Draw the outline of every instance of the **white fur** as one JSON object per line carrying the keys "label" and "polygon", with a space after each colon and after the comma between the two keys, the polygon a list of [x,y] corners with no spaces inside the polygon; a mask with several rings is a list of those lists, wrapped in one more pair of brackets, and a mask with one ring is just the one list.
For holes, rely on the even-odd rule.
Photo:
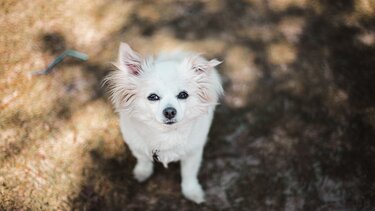
{"label": "white fur", "polygon": [[[219,97],[223,92],[219,75],[214,67],[221,63],[216,60],[207,61],[199,55],[185,52],[166,53],[159,55],[155,58],[151,57],[143,57],[136,53],[126,43],[121,43],[118,61],[115,65],[117,69],[106,78],[104,82],[109,85],[112,101],[120,116],[120,125],[122,134],[132,153],[138,160],[133,172],[136,179],[141,182],[150,177],[153,172],[153,154],[156,153],[160,162],[167,168],[168,162],[181,161],[182,191],[185,197],[197,203],[204,202],[204,193],[198,181],[197,177],[202,158],[203,149],[206,142],[207,136],[213,117],[215,107]],[[173,120],[175,124],[165,124],[167,120],[162,111],[167,107],[173,107],[178,112]],[[186,99],[177,99],[177,94],[182,91],[186,91],[190,96]],[[156,93],[161,98],[157,101],[151,101],[146,98],[152,93]]]}

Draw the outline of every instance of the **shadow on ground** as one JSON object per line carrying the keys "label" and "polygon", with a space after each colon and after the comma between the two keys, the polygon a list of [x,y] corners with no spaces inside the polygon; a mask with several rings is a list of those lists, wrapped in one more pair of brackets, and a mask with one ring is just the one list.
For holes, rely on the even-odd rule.
{"label": "shadow on ground", "polygon": [[[132,177],[131,172],[135,162],[119,135],[117,140],[120,152],[108,156],[102,145],[108,144],[103,137],[89,139],[96,144],[89,151],[90,164],[82,169],[83,180],[78,194],[68,199],[69,207],[81,210],[277,210],[369,210],[375,209],[375,175],[373,169],[375,165],[375,69],[375,15],[363,9],[374,11],[375,5],[368,1],[237,1],[223,0],[213,4],[205,2],[164,2],[152,4],[140,3],[130,15],[130,20],[112,35],[120,40],[124,39],[144,51],[161,42],[194,43],[191,48],[200,48],[202,43],[209,43],[208,55],[224,59],[224,65],[219,68],[225,85],[226,95],[217,109],[199,177],[207,194],[207,201],[204,205],[198,206],[184,199],[180,192],[179,164],[172,164],[167,170],[158,164],[155,173],[146,183],[138,184]],[[95,82],[91,87],[94,91],[89,101],[107,101],[99,83],[109,70],[107,64],[95,61],[82,65],[72,61],[62,65],[81,65],[83,74]],[[44,51],[54,54],[66,48],[67,44],[62,35],[49,33],[41,37],[45,44]],[[59,112],[61,116],[69,119],[73,111],[68,108]],[[101,46],[105,46],[112,41],[105,40]]]}
{"label": "shadow on ground", "polygon": [[[355,1],[320,1],[319,12],[310,5],[302,7],[293,5],[281,11],[273,9],[266,3],[250,4],[240,1],[232,2],[224,1],[223,10],[207,12],[204,3],[186,4],[182,15],[157,22],[147,21],[134,14],[132,23],[123,27],[123,33],[137,26],[142,36],[151,37],[159,31],[165,29],[171,30],[177,40],[200,40],[214,37],[231,45],[240,45],[254,52],[254,64],[261,74],[251,87],[252,91],[241,98],[246,102],[238,107],[234,102],[236,98],[226,98],[217,111],[200,176],[208,195],[208,202],[200,208],[183,199],[180,195],[178,165],[174,166],[167,171],[158,167],[156,173],[146,184],[136,184],[130,173],[134,162],[131,157],[103,160],[98,152],[93,153],[92,157],[98,168],[93,171],[94,177],[83,185],[81,195],[73,200],[75,205],[87,208],[142,209],[150,210],[171,209],[191,210],[199,208],[203,210],[220,209],[245,210],[284,209],[288,210],[347,209],[374,209],[375,192],[373,168],[374,164],[374,103],[375,89],[374,80],[375,51],[374,44],[361,42],[361,34],[374,33],[375,20],[373,15],[356,18],[356,24],[348,23],[348,14],[354,16]],[[231,79],[231,70],[222,70],[229,95],[236,95],[236,81]],[[114,191],[99,193],[94,192],[99,177],[114,186]],[[284,20],[292,25],[284,34],[276,29]],[[293,31],[293,20],[303,22],[301,31]],[[221,52],[215,55],[225,60],[231,50]],[[162,6],[180,9],[180,5],[171,3]],[[272,44],[276,45],[276,56],[272,55]],[[259,30],[260,36],[251,31],[252,27]]]}

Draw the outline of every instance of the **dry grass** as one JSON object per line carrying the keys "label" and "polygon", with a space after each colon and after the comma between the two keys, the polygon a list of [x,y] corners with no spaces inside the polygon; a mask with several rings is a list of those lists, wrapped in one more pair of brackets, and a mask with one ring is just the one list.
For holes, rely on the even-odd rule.
{"label": "dry grass", "polygon": [[[3,209],[12,208],[32,208],[69,209],[70,200],[79,194],[84,175],[82,170],[90,166],[91,159],[89,152],[100,144],[104,145],[104,155],[113,156],[117,153],[123,153],[123,145],[117,127],[117,120],[109,104],[98,97],[99,82],[97,76],[101,70],[86,64],[67,62],[58,66],[55,73],[45,76],[31,76],[31,71],[45,68],[55,55],[65,48],[72,48],[88,53],[90,57],[89,64],[105,64],[113,59],[118,37],[110,37],[122,24],[126,23],[126,16],[134,4],[120,1],[109,3],[97,1],[3,1],[0,10],[0,26],[2,30],[0,42],[0,65],[1,69],[0,86],[0,120],[0,203]],[[56,51],[50,50],[57,44],[53,43],[48,47],[48,39],[59,37],[61,42]]]}
{"label": "dry grass", "polygon": [[[202,174],[204,185],[209,195],[208,206],[199,207],[205,210],[226,208],[288,209],[345,208],[346,198],[340,194],[347,186],[349,194],[353,193],[371,201],[371,191],[360,189],[374,181],[366,179],[366,166],[362,169],[361,159],[369,160],[366,153],[354,163],[358,172],[352,173],[355,180],[336,178],[330,174],[317,169],[325,165],[337,170],[344,161],[352,161],[352,155],[358,156],[355,139],[362,139],[371,147],[368,137],[374,127],[374,106],[366,91],[359,86],[374,74],[367,72],[353,74],[347,66],[365,70],[374,63],[370,57],[362,57],[363,63],[358,62],[355,56],[374,52],[375,34],[369,23],[373,23],[375,5],[369,0],[363,0],[335,5],[332,1],[285,0],[269,1],[254,0],[240,1],[158,1],[151,4],[146,1],[56,0],[15,1],[3,0],[0,6],[0,209],[65,210],[76,208],[87,209],[180,209],[191,210],[197,208],[179,196],[178,169],[171,166],[171,176],[157,174],[162,170],[158,169],[152,181],[139,186],[131,178],[132,160],[120,136],[116,115],[107,101],[99,84],[111,67],[107,63],[114,60],[119,41],[126,41],[142,53],[156,52],[177,47],[205,53],[207,57],[217,57],[225,61],[220,69],[226,86],[226,96],[219,110],[211,137],[217,141],[210,145]],[[71,58],[56,67],[56,71],[46,76],[32,76],[30,72],[45,68],[51,60],[65,49],[75,49],[89,54],[89,62],[79,62]],[[314,188],[306,190],[300,187],[307,184]],[[351,206],[362,199],[353,198]],[[338,149],[342,150],[334,155],[330,152]],[[320,186],[318,181],[330,181]],[[268,193],[270,183],[274,193]],[[342,46],[352,49],[351,51],[342,50]],[[315,30],[322,25],[326,30]],[[325,197],[329,193],[337,198]],[[363,207],[370,207],[366,201]]]}

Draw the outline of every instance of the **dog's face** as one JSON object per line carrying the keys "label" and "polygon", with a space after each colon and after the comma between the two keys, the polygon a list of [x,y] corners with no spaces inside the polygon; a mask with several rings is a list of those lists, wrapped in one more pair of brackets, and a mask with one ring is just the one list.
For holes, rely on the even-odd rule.
{"label": "dog's face", "polygon": [[136,100],[139,107],[144,113],[149,113],[145,116],[152,116],[151,120],[153,119],[159,122],[159,123],[171,125],[179,122],[183,120],[187,108],[197,102],[196,96],[191,93],[195,93],[194,85],[185,78],[184,74],[179,74],[182,72],[179,62],[165,61],[152,64],[152,68],[149,72],[145,73],[142,79],[144,86],[139,89],[139,96]]}
{"label": "dog's face", "polygon": [[214,68],[214,67],[220,63],[216,60],[207,61],[201,57],[196,55],[181,54],[164,56],[164,58],[159,57],[155,59],[151,58],[144,58],[135,52],[126,44],[120,44],[119,59],[117,64],[118,70],[109,75],[106,80],[110,85],[113,103],[118,111],[127,111],[129,115],[149,125],[167,127],[173,128],[174,125],[182,124],[207,113],[208,109],[217,103],[218,97],[223,92],[220,80]]}

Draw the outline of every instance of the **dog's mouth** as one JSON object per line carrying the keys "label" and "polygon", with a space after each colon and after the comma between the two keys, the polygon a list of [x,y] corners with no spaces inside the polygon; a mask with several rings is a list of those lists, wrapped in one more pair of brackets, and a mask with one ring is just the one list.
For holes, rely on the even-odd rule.
{"label": "dog's mouth", "polygon": [[176,121],[174,120],[167,120],[163,122],[165,123],[163,124],[171,125],[176,123]]}

